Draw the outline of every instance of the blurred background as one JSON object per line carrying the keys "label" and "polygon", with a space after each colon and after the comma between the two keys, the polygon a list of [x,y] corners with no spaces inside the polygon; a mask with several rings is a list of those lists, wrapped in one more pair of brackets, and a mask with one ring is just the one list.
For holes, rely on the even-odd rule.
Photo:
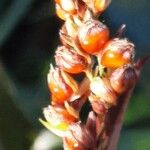
{"label": "blurred background", "polygon": [[[0,150],[62,150],[61,140],[49,132],[39,123],[38,118],[43,117],[41,109],[49,104],[49,93],[47,87],[46,78],[49,68],[49,64],[54,61],[53,57],[55,49],[59,43],[58,31],[63,22],[56,17],[55,12],[54,4],[52,0],[0,0]],[[118,149],[121,150],[150,150],[150,78],[150,60],[144,67],[140,80],[135,90],[129,105],[125,118]],[[145,55],[150,54],[150,0],[114,0],[110,6],[100,18],[102,20],[109,26],[112,31],[113,36],[119,26],[124,23],[128,26],[125,35],[136,44],[136,58]]]}

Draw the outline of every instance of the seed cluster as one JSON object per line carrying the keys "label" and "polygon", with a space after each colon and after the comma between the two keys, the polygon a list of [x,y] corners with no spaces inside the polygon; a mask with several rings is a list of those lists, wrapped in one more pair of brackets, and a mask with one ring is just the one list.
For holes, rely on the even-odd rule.
{"label": "seed cluster", "polygon": [[[47,128],[57,135],[63,138],[64,146],[64,150],[102,150],[106,149],[109,136],[106,129],[106,122],[107,114],[112,106],[113,108],[118,102],[118,98],[125,92],[134,86],[137,80],[137,71],[133,62],[134,50],[134,44],[130,42],[125,38],[119,37],[110,37],[109,28],[103,23],[96,19],[108,6],[112,0],[55,0],[56,6],[56,13],[59,18],[64,20],[65,22],[60,31],[61,44],[57,49],[55,54],[56,68],[51,64],[50,70],[47,77],[48,79],[48,85],[51,95],[51,105],[44,109],[44,114],[46,121],[40,120]],[[88,100],[91,105],[91,109],[85,123],[81,120],[80,114],[82,107]],[[79,82],[78,82],[75,77],[81,74],[83,79]]]}

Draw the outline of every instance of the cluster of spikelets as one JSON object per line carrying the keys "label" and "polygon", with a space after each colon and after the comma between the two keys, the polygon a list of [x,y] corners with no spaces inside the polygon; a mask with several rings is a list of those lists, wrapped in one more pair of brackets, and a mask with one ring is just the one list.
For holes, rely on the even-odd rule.
{"label": "cluster of spikelets", "polygon": [[[129,89],[133,88],[137,80],[137,71],[133,61],[134,53],[134,44],[130,42],[125,38],[119,36],[115,37],[110,37],[109,28],[104,23],[97,20],[97,17],[107,8],[111,1],[112,0],[55,0],[56,6],[56,12],[59,18],[65,21],[65,22],[59,32],[62,45],[57,48],[55,55],[56,67],[51,64],[50,67],[50,71],[48,74],[48,84],[51,95],[51,105],[44,109],[44,114],[46,121],[40,120],[47,128],[55,134],[63,138],[64,146],[64,150],[101,150],[106,149],[109,136],[106,129],[107,123],[107,115],[111,107],[117,105],[120,96]],[[81,120],[80,113],[83,105],[89,101],[91,108],[85,123]],[[80,76],[80,83],[78,79]]]}

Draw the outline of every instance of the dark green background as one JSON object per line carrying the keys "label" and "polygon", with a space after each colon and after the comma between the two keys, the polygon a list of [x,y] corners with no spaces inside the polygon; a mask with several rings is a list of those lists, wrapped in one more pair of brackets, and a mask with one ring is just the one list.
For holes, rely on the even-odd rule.
{"label": "dark green background", "polygon": [[[49,69],[49,63],[54,61],[53,58],[54,51],[58,44],[58,30],[63,22],[56,17],[54,11],[54,5],[52,1],[44,0],[0,0],[0,150],[28,150],[30,148],[41,129],[45,129],[38,123],[38,118],[42,116],[42,107],[49,105],[49,95],[46,82],[46,76]],[[119,150],[150,150],[150,78],[150,68],[149,70],[150,62],[148,62],[145,66],[142,72],[141,78],[135,90],[129,105],[126,115],[123,129],[119,145]],[[110,27],[113,36],[119,26],[124,23],[128,26],[125,35],[136,44],[136,57],[150,54],[150,0],[113,0],[113,1],[109,8],[100,18],[102,20]],[[56,142],[52,142],[51,135],[49,135],[48,142],[53,144]],[[57,143],[56,145],[57,149],[60,149]],[[48,148],[51,150],[55,148]],[[49,150],[45,148],[44,150]]]}

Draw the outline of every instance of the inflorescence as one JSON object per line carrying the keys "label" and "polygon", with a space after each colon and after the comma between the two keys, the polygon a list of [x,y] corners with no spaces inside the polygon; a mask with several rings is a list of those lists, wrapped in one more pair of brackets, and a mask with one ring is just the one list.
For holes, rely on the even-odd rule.
{"label": "inflorescence", "polygon": [[[47,77],[48,85],[51,95],[51,104],[43,110],[46,121],[40,120],[42,124],[55,134],[63,138],[64,150],[105,150],[108,144],[109,134],[107,131],[108,124],[108,119],[107,115],[112,107],[115,107],[118,103],[119,99],[121,95],[134,87],[138,78],[138,68],[134,60],[135,49],[134,44],[127,39],[121,36],[125,26],[120,27],[119,35],[115,37],[110,37],[110,31],[107,25],[97,19],[97,18],[110,4],[111,0],[55,0],[56,6],[56,15],[65,22],[59,32],[61,44],[57,49],[55,54],[56,68],[51,63],[50,70]],[[82,107],[88,101],[91,107],[85,123],[81,118],[80,114]],[[81,75],[80,82],[76,79]]]}

